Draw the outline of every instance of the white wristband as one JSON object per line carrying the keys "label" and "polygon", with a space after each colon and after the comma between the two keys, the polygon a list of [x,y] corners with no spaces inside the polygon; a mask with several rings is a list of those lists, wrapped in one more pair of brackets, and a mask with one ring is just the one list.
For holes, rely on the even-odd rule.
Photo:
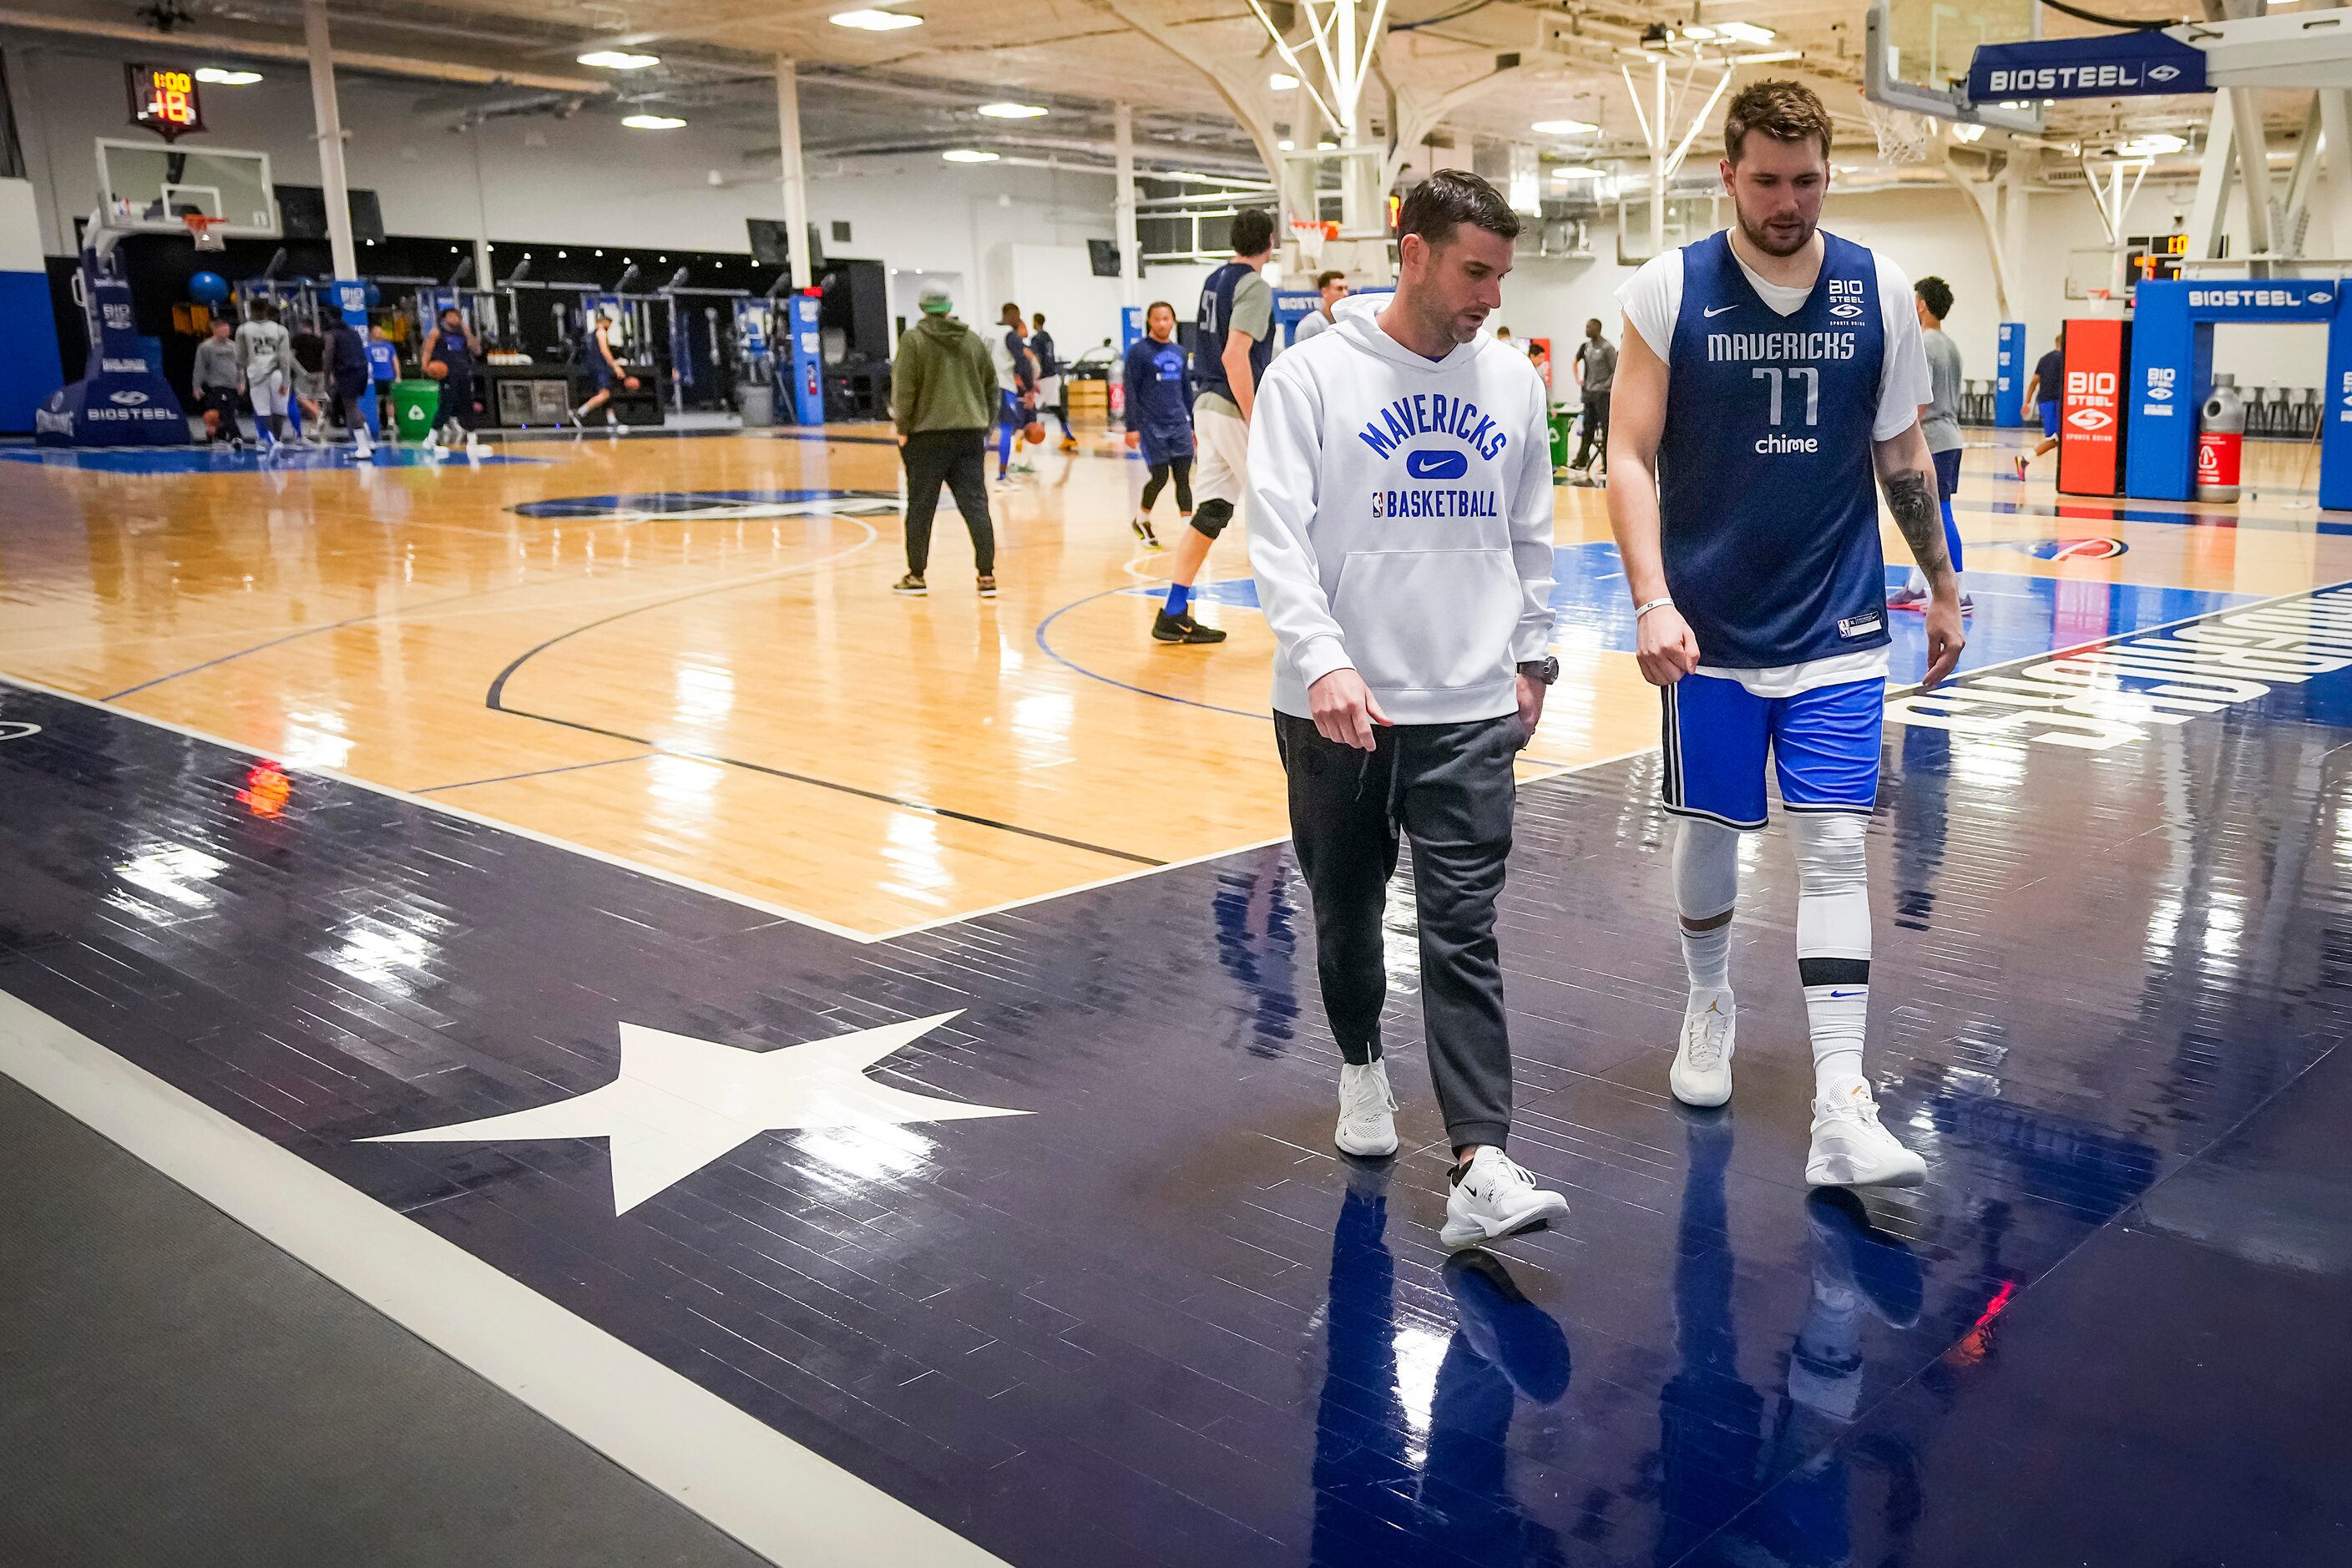
{"label": "white wristband", "polygon": [[1664,606],[1672,606],[1673,601],[1668,597],[1660,597],[1643,603],[1636,606],[1636,623],[1652,610]]}

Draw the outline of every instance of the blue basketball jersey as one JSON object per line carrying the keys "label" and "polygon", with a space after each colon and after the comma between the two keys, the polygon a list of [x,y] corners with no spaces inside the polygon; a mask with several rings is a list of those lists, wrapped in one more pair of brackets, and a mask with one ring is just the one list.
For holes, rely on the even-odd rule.
{"label": "blue basketball jersey", "polygon": [[[1224,263],[1205,280],[1200,299],[1193,347],[1194,376],[1200,393],[1213,393],[1230,401],[1236,401],[1226,378],[1223,362],[1235,292],[1244,281],[1255,274],[1255,269],[1237,260]],[[1262,381],[1275,347],[1270,325],[1266,334],[1253,343],[1248,358],[1254,387]]]}
{"label": "blue basketball jersey", "polygon": [[1869,249],[1824,233],[1825,252],[1819,278],[1801,310],[1784,317],[1767,305],[1742,272],[1724,232],[1683,248],[1684,288],[1669,355],[1669,397],[1659,457],[1662,545],[1670,594],[1696,636],[1704,665],[1737,668],[1780,667],[1889,644],[1872,445],[1885,346],[1874,259]]}
{"label": "blue basketball jersey", "polygon": [[372,342],[367,344],[367,353],[373,379],[380,382],[388,382],[397,379],[399,368],[396,349],[390,342]]}
{"label": "blue basketball jersey", "polygon": [[441,361],[447,368],[447,379],[451,381],[467,381],[473,377],[474,364],[470,344],[462,330],[436,329],[428,357]]}

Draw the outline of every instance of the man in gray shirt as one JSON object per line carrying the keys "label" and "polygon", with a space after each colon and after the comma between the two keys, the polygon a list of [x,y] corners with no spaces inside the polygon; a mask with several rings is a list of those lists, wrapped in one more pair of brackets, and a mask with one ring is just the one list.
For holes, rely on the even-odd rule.
{"label": "man in gray shirt", "polygon": [[1317,308],[1301,320],[1293,330],[1292,347],[1301,343],[1327,330],[1332,323],[1331,310],[1339,300],[1346,298],[1349,292],[1344,270],[1325,270],[1317,276],[1316,286],[1320,298]]}
{"label": "man in gray shirt", "polygon": [[231,335],[233,322],[224,314],[212,318],[210,336],[197,345],[191,379],[194,406],[205,424],[208,442],[226,441],[236,447],[243,444],[236,409],[242,371],[238,349]]}
{"label": "man in gray shirt", "polygon": [[1597,453],[1604,475],[1607,469],[1606,450],[1611,390],[1619,351],[1602,336],[1603,323],[1597,318],[1586,322],[1586,338],[1576,349],[1572,364],[1582,393],[1583,429],[1579,450],[1571,467],[1580,470],[1588,470]]}
{"label": "man in gray shirt", "polygon": [[[1923,343],[1930,373],[1931,401],[1920,406],[1921,427],[1937,472],[1944,532],[1956,578],[1961,570],[1962,544],[1951,508],[1958,479],[1963,443],[1958,421],[1963,383],[1962,360],[1956,344],[1940,328],[1955,300],[1949,285],[1939,277],[1928,276],[1915,283],[1915,307],[1923,332]],[[1923,575],[1915,565],[1906,586],[1888,595],[1889,608],[1925,611],[1930,595]],[[1964,590],[1960,598],[1964,614],[1973,609],[1972,599]]]}

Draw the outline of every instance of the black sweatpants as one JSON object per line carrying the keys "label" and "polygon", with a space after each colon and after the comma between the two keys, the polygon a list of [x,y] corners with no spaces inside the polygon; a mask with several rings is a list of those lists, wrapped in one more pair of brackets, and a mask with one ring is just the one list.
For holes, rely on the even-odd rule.
{"label": "black sweatpants", "polygon": [[1433,1085],[1453,1146],[1505,1145],[1511,1119],[1512,1078],[1494,918],[1512,840],[1516,788],[1513,764],[1525,739],[1516,714],[1465,724],[1392,726],[1376,730],[1377,749],[1370,753],[1324,739],[1308,719],[1276,713],[1276,744],[1286,773],[1294,843],[1312,902],[1321,992],[1334,1035],[1347,1062],[1363,1064],[1381,1056],[1380,1020],[1386,995],[1381,916],[1403,837],[1413,842],[1424,1029]]}
{"label": "black sweatpants", "polygon": [[908,570],[918,577],[925,574],[940,489],[943,481],[951,490],[973,542],[977,574],[993,575],[995,545],[986,489],[986,429],[919,430],[909,435],[902,451],[908,486],[905,529]]}
{"label": "black sweatpants", "polygon": [[1606,468],[1606,452],[1610,416],[1611,393],[1607,390],[1585,392],[1582,395],[1583,426],[1579,451],[1570,466],[1579,468],[1588,467],[1597,447]]}
{"label": "black sweatpants", "polygon": [[1147,479],[1139,499],[1139,510],[1147,514],[1151,511],[1162,489],[1172,475],[1179,511],[1187,517],[1194,510],[1190,480],[1194,458],[1189,454],[1150,464]]}

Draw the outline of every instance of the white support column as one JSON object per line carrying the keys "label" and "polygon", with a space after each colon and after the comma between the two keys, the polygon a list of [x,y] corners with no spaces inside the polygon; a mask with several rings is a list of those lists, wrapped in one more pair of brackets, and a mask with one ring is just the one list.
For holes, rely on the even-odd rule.
{"label": "white support column", "polygon": [[2352,256],[2352,95],[2340,90],[2323,90],[2318,94],[2322,125],[2324,174],[2328,184],[2330,234],[2322,243],[2326,256]]}
{"label": "white support column", "polygon": [[1665,201],[1668,184],[1670,136],[1667,64],[1663,55],[1654,61],[1655,110],[1648,127],[1652,137],[1650,170],[1649,254],[1654,257],[1662,254],[1665,245]]}
{"label": "white support column", "polygon": [[783,218],[788,240],[791,287],[796,291],[810,288],[813,279],[809,244],[805,176],[797,98],[795,61],[780,54],[775,60]]}
{"label": "white support column", "polygon": [[339,279],[357,278],[358,265],[351,219],[343,141],[336,88],[328,16],[324,0],[303,0],[303,19],[322,191],[334,273]]}
{"label": "white support column", "polygon": [[2225,94],[2217,98],[2210,113],[2189,228],[2190,254],[2197,258],[2210,259],[2218,257],[2224,236],[2231,184],[2235,169],[2234,117]]}
{"label": "white support column", "polygon": [[487,216],[487,195],[480,147],[487,122],[477,120],[467,127],[466,133],[470,152],[477,194],[477,221],[473,249],[475,274],[473,287],[485,289],[493,288],[492,259]]}
{"label": "white support column", "polygon": [[1123,306],[1141,304],[1141,267],[1135,175],[1132,109],[1128,103],[1114,104],[1114,132],[1115,184],[1114,200],[1115,237],[1120,258],[1120,298]]}
{"label": "white support column", "polygon": [[[2274,249],[2267,142],[2258,97],[2250,89],[2225,89],[2223,95],[2234,117],[2238,167],[2244,207],[2248,256],[2269,254]],[[2249,277],[2270,277],[2272,269],[2266,263],[2252,263]]]}

